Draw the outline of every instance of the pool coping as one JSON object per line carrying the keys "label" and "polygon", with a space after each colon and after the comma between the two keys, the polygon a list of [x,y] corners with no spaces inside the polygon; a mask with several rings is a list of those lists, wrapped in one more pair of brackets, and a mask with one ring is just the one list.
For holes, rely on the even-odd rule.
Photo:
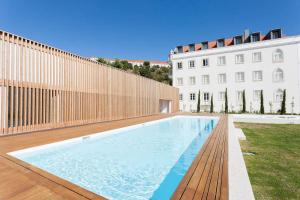
{"label": "pool coping", "polygon": [[[59,185],[79,195],[83,198],[90,199],[106,199],[106,198],[92,192],[63,179],[56,176],[41,169],[29,164],[10,155],[5,153],[6,154],[0,154],[0,156],[14,163],[43,177],[54,183]],[[185,115],[188,116],[193,116],[193,114],[177,114],[175,115],[171,115],[165,116],[160,119],[156,120],[150,119],[149,121],[145,122],[144,123],[154,123],[155,121],[162,120],[166,120],[173,116],[174,117]],[[217,117],[220,115],[202,115],[204,117]],[[132,125],[130,126],[141,125],[143,124],[143,123]],[[83,137],[85,137],[89,135],[94,135],[92,134],[88,134],[84,136]],[[112,131],[116,128],[113,128],[108,131]],[[207,143],[209,139],[208,137],[205,143]],[[199,118],[200,115],[195,115]],[[83,138],[81,137],[83,136],[76,137],[78,138]],[[75,138],[71,138],[71,140],[73,139]],[[122,127],[125,128],[127,127]],[[121,129],[123,128],[118,128]],[[37,145],[34,146],[36,147]]]}

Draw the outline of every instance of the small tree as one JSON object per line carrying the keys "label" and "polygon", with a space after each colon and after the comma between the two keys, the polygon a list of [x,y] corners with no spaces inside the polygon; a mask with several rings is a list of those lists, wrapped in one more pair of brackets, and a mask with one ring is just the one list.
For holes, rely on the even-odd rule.
{"label": "small tree", "polygon": [[226,87],[225,96],[225,113],[228,113],[228,100],[227,89]]}
{"label": "small tree", "polygon": [[109,64],[107,62],[104,58],[100,58],[100,57],[96,59],[97,62],[105,64]]}
{"label": "small tree", "polygon": [[242,101],[243,100],[242,104],[243,102],[242,109],[242,113],[245,113],[246,111],[246,103],[245,90],[243,90],[242,99],[243,97]]}
{"label": "small tree", "polygon": [[260,97],[260,114],[264,114],[264,101],[263,94],[263,90],[261,90]]}
{"label": "small tree", "polygon": [[213,94],[211,97],[210,111],[210,113],[213,113],[214,111],[213,98]]}
{"label": "small tree", "polygon": [[199,89],[198,96],[197,107],[197,111],[199,114],[200,110],[200,91]]}
{"label": "small tree", "polygon": [[286,114],[286,89],[284,89],[283,94],[283,99],[281,103],[281,108],[280,113],[281,115]]}

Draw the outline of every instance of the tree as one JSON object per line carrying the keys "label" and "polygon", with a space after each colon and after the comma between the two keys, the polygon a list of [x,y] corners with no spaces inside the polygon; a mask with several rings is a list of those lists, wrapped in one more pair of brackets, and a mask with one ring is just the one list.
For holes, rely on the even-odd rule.
{"label": "tree", "polygon": [[286,114],[286,89],[284,89],[283,94],[283,99],[281,103],[281,108],[280,113],[281,115]]}
{"label": "tree", "polygon": [[247,112],[246,111],[246,103],[245,90],[243,90],[242,99],[243,97],[242,101],[243,99],[242,112],[243,113]]}
{"label": "tree", "polygon": [[213,95],[211,95],[211,100],[210,109],[210,113],[213,113],[214,111],[213,99]]}
{"label": "tree", "polygon": [[261,90],[260,97],[260,114],[264,114],[264,101],[263,94],[263,90]]}
{"label": "tree", "polygon": [[107,62],[104,58],[100,58],[100,57],[96,59],[97,62],[105,64],[109,64]]}
{"label": "tree", "polygon": [[199,89],[198,96],[197,107],[197,111],[199,114],[200,110],[200,98],[201,94],[200,96],[200,91]]}
{"label": "tree", "polygon": [[228,100],[227,89],[226,87],[225,96],[225,113],[228,113]]}

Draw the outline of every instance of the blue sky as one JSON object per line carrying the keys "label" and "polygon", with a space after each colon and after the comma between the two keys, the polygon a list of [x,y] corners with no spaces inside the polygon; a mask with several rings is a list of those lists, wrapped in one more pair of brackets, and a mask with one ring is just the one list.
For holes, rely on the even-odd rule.
{"label": "blue sky", "polygon": [[300,0],[253,0],[249,1],[235,0],[134,0],[50,0],[46,1],[40,0],[0,0],[0,29],[10,32],[78,54],[86,57],[95,56],[115,58],[155,60],[167,60],[169,50],[179,45],[232,36],[242,33],[244,29],[249,28],[253,31],[260,31],[264,33],[273,28],[282,27],[285,34],[290,35],[300,34]]}

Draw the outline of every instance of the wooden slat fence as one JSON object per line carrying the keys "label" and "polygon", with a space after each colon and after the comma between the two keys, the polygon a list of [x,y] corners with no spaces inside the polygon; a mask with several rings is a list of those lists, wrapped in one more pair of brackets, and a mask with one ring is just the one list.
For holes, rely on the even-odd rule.
{"label": "wooden slat fence", "polygon": [[144,116],[156,114],[160,113],[159,106],[159,99],[168,100],[171,102],[171,112],[178,112],[178,89],[165,84],[161,83],[98,63],[90,60],[55,48],[2,31],[0,31],[0,136],[4,135],[77,125]]}

